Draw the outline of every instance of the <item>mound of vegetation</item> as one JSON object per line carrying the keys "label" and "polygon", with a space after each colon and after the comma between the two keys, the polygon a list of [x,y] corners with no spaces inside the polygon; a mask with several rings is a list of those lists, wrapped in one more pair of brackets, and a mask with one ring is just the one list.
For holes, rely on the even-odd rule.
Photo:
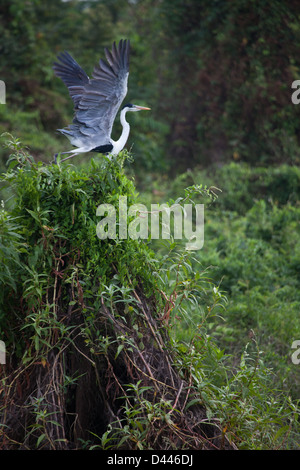
{"label": "mound of vegetation", "polygon": [[115,160],[104,158],[79,171],[72,165],[37,165],[17,144],[17,151],[9,162],[9,170],[4,177],[14,195],[10,211],[2,211],[1,222],[2,247],[1,256],[1,336],[7,347],[7,364],[2,366],[1,435],[1,449],[64,449],[97,446],[103,448],[116,447],[125,449],[216,448],[232,447],[217,422],[208,419],[205,407],[198,396],[187,369],[178,370],[175,365],[176,351],[169,343],[168,330],[163,320],[166,303],[154,274],[157,267],[152,254],[145,243],[132,239],[100,239],[97,235],[97,206],[107,203],[117,206],[120,195],[128,197],[128,206],[136,200],[134,184],[123,174],[124,155]]}
{"label": "mound of vegetation", "polygon": [[[197,264],[194,255],[183,250],[171,239],[160,255],[154,253],[145,240],[130,238],[100,239],[97,235],[97,209],[100,204],[119,205],[119,196],[127,196],[128,206],[139,200],[133,182],[126,177],[123,168],[126,152],[115,159],[103,158],[91,161],[87,168],[77,168],[71,164],[45,165],[36,162],[14,141],[9,142],[13,152],[8,162],[8,170],[2,178],[8,205],[1,210],[0,337],[6,344],[6,365],[1,364],[1,449],[8,449],[207,449],[270,448],[285,444],[295,422],[295,410],[291,405],[285,409],[279,396],[273,396],[269,386],[270,373],[264,366],[254,338],[250,339],[234,369],[226,353],[218,347],[209,332],[210,321],[224,311],[226,300],[216,285],[209,278],[207,270]],[[188,342],[180,336],[180,330],[188,327],[192,330]],[[198,188],[198,195],[212,196],[212,191]],[[267,395],[269,400],[268,404],[261,398]],[[193,194],[190,187],[186,194]]]}

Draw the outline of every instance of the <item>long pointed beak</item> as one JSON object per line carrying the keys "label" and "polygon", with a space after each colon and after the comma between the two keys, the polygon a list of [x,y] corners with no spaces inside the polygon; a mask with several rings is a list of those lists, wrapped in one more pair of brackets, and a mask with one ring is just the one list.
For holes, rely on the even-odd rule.
{"label": "long pointed beak", "polygon": [[136,108],[140,110],[151,110],[151,108],[139,106],[137,105],[135,105],[135,109]]}

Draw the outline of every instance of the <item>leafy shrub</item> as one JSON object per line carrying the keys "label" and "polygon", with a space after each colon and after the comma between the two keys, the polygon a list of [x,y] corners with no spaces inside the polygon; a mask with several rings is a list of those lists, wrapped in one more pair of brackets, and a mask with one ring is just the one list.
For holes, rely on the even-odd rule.
{"label": "leafy shrub", "polygon": [[[267,241],[246,238],[251,226],[236,217],[218,219],[210,223],[215,239],[219,238],[219,250],[211,249],[211,254],[225,276],[230,296],[228,303],[213,272],[203,265],[209,258],[209,252],[188,253],[172,240],[156,254],[141,240],[116,240],[104,244],[96,235],[96,208],[102,202],[116,203],[120,194],[126,194],[130,203],[138,200],[133,182],[125,176],[123,166],[126,153],[113,160],[104,158],[78,170],[72,165],[50,165],[36,164],[17,142],[10,141],[13,153],[8,162],[9,169],[2,179],[14,196],[8,211],[2,214],[2,259],[5,267],[0,278],[5,287],[1,299],[0,328],[12,346],[8,364],[13,375],[2,380],[7,392],[1,406],[2,416],[13,418],[15,412],[27,421],[22,430],[3,420],[4,437],[17,428],[14,445],[23,448],[65,448],[72,437],[74,406],[74,389],[80,396],[78,413],[81,419],[87,416],[86,404],[93,408],[97,423],[90,421],[81,438],[81,448],[150,448],[154,443],[162,448],[173,448],[175,444],[170,435],[179,437],[187,447],[194,444],[196,436],[177,427],[183,419],[196,420],[208,436],[217,429],[218,439],[208,445],[253,448],[294,447],[298,412],[295,404],[274,389],[271,372],[265,365],[265,356],[259,350],[254,332],[245,341],[245,333],[252,332],[255,321],[252,309],[265,298],[257,288],[257,280],[265,280],[261,264],[255,272],[256,259],[264,252]],[[145,373],[150,378],[155,365],[159,375],[149,385],[129,380],[133,370],[141,372],[147,358],[154,361]],[[160,401],[153,399],[169,370],[173,371],[170,380],[176,380],[175,395],[171,401],[165,388]],[[105,393],[112,397],[108,427],[100,417]],[[211,195],[208,189],[195,186],[186,188],[185,198]],[[256,204],[250,218],[269,217],[266,205]],[[287,213],[286,219],[277,212],[275,225],[281,230],[284,219],[294,224],[296,212]],[[157,302],[152,323],[145,312],[149,307],[145,296]],[[14,387],[18,387],[18,400],[31,400],[25,408],[18,402],[11,400]],[[242,253],[252,264],[247,272],[243,263],[235,270]],[[245,305],[237,322],[233,309],[239,309],[243,301]],[[204,447],[210,440],[202,436],[197,444]],[[271,251],[266,257],[272,263],[277,262]],[[243,296],[245,292],[253,295],[249,304]],[[271,284],[277,280],[271,274],[267,282]],[[136,295],[142,283],[144,294]],[[71,357],[63,354],[73,347]],[[94,367],[99,375],[92,380]],[[208,247],[214,241],[208,237]],[[232,351],[225,352],[230,343]],[[105,382],[105,392],[100,387]],[[9,252],[16,252],[10,259]]]}
{"label": "leafy shrub", "polygon": [[[292,342],[300,338],[299,321],[300,293],[299,276],[300,254],[299,235],[299,168],[283,165],[277,168],[252,168],[244,164],[231,163],[222,167],[212,167],[206,170],[190,171],[177,177],[171,184],[160,183],[160,198],[173,197],[182,191],[187,184],[199,184],[205,180],[209,187],[214,185],[221,189],[218,199],[211,205],[205,204],[205,239],[203,248],[193,254],[193,268],[199,273],[203,272],[227,299],[226,308],[219,316],[208,318],[206,324],[207,332],[215,341],[234,368],[237,364],[254,333],[260,351],[260,359],[266,368],[270,368],[274,372],[265,374],[269,385],[285,396],[286,401],[291,395],[293,406],[297,406],[300,373],[299,366],[291,363]],[[188,341],[203,315],[203,306],[197,310],[190,303],[186,316],[191,321],[178,323],[176,337]]]}

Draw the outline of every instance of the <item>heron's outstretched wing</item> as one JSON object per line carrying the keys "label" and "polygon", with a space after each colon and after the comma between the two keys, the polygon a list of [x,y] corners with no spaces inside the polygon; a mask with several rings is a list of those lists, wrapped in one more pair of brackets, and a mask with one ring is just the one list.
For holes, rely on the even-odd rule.
{"label": "heron's outstretched wing", "polygon": [[102,133],[109,139],[111,134],[112,126],[119,108],[127,93],[127,85],[129,70],[129,54],[130,42],[127,40],[120,40],[118,47],[114,42],[111,52],[105,48],[105,54],[107,62],[101,59],[98,64],[94,69],[92,77],[84,88],[84,92],[78,105],[78,109],[76,113],[76,120],[89,128],[95,128]]}
{"label": "heron's outstretched wing", "polygon": [[57,75],[61,77],[67,86],[75,104],[75,114],[72,125],[67,130],[59,130],[68,137],[73,145],[80,147],[94,147],[109,144],[113,123],[119,108],[123,100],[127,93],[127,85],[129,70],[129,54],[130,44],[129,40],[121,40],[117,46],[114,42],[111,51],[105,49],[106,61],[100,59],[99,63],[94,69],[91,79],[86,80],[86,74],[74,60],[64,57],[64,64],[63,69],[54,69]]}
{"label": "heron's outstretched wing", "polygon": [[72,57],[69,53],[65,51],[59,54],[57,58],[60,62],[54,62],[53,69],[56,75],[61,78],[69,90],[70,95],[73,100],[75,109],[77,109],[78,104],[80,101],[84,92],[84,88],[89,82],[89,77],[85,72],[79,65]]}

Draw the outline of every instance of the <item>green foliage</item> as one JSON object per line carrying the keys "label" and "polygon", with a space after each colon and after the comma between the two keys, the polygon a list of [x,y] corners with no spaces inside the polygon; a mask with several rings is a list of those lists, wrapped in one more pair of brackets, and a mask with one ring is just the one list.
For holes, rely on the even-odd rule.
{"label": "green foliage", "polygon": [[[201,399],[192,396],[186,407],[199,403],[205,403],[208,415],[219,419],[226,435],[236,443],[240,449],[258,449],[291,448],[297,447],[297,437],[299,433],[299,412],[298,395],[299,373],[296,366],[290,367],[291,344],[300,334],[297,322],[299,307],[299,287],[294,289],[296,278],[285,272],[283,276],[283,291],[288,283],[293,287],[285,297],[274,299],[281,290],[281,286],[271,287],[267,281],[278,282],[282,274],[277,270],[272,277],[272,269],[266,260],[282,263],[282,253],[277,256],[277,261],[272,259],[275,252],[262,257],[263,251],[256,252],[254,244],[245,250],[246,237],[241,241],[241,232],[232,227],[227,231],[226,216],[219,220],[220,212],[215,221],[209,220],[204,249],[189,256],[166,256],[160,274],[167,301],[165,311],[170,322],[171,334],[171,345],[180,353],[176,355],[177,364],[185,379],[197,385]],[[230,252],[225,255],[216,250],[216,234],[211,238],[210,233],[217,225],[220,229],[220,236],[227,240]],[[251,274],[253,279],[242,282],[243,276]],[[232,269],[228,274],[224,268],[229,265]],[[289,260],[285,260],[287,267],[283,265],[283,270],[288,269]],[[233,245],[235,239],[239,249]],[[287,234],[290,227],[285,227]],[[299,236],[294,236],[298,243]]]}
{"label": "green foliage", "polygon": [[[239,449],[252,449],[297,448],[297,438],[299,431],[299,409],[297,402],[280,389],[274,389],[274,371],[267,366],[269,359],[259,347],[255,334],[252,330],[245,344],[240,347],[241,352],[227,353],[228,347],[226,340],[233,341],[232,336],[236,329],[225,325],[231,320],[231,314],[227,312],[227,300],[210,279],[195,266],[195,261],[186,255],[173,254],[166,257],[159,273],[160,280],[159,285],[167,301],[163,317],[170,329],[171,335],[169,349],[174,352],[175,364],[185,382],[195,385],[199,395],[189,390],[185,400],[185,411],[197,404],[206,406],[208,420],[214,418],[221,423],[223,436],[236,444]],[[99,443],[90,447],[104,449],[121,448],[125,441],[130,441],[134,449],[148,449],[148,438],[159,422],[159,428],[175,425],[174,416],[178,410],[168,400],[155,403],[149,401],[145,395],[147,388],[138,383],[129,385],[127,392],[123,419],[115,421],[102,436],[97,436]],[[219,348],[222,340],[225,336],[224,349]]]}
{"label": "green foliage", "polygon": [[[28,111],[12,108],[9,106],[2,106],[0,109],[0,120],[6,123],[2,128],[7,131],[2,134],[11,133],[18,138],[27,143],[27,146],[31,148],[31,152],[34,157],[43,161],[46,154],[46,161],[51,161],[54,155],[61,144],[58,136],[51,136],[42,123],[40,113],[37,109],[33,111]],[[1,145],[0,152],[0,157],[3,163],[3,166],[9,155],[9,147]],[[54,104],[53,113],[55,117],[62,102],[57,103],[57,98],[55,95],[54,100],[57,104],[57,108]],[[1,140],[3,145],[4,140],[3,137]]]}
{"label": "green foliage", "polygon": [[[244,164],[231,163],[220,168],[212,167],[208,170],[188,172],[175,179],[172,185],[160,184],[161,197],[169,197],[181,191],[187,184],[198,183],[204,180],[209,184],[215,183],[222,191],[212,206],[205,206],[205,239],[203,249],[194,254],[194,269],[200,262],[199,273],[205,271],[212,283],[217,285],[228,301],[224,315],[224,323],[212,318],[207,323],[208,330],[218,342],[219,347],[232,355],[233,365],[244,349],[254,331],[259,347],[263,349],[263,362],[274,371],[272,378],[275,387],[282,390],[294,400],[298,400],[298,390],[300,381],[299,367],[291,363],[292,345],[293,341],[300,337],[299,322],[299,238],[299,168],[283,165],[277,168],[252,168]],[[190,338],[193,327],[182,324],[179,329],[180,338]],[[194,312],[191,316],[197,325],[198,315]]]}
{"label": "green foliage", "polygon": [[[272,380],[272,371],[266,367],[264,358],[258,348],[254,337],[246,345],[240,358],[235,357],[235,367],[232,369],[232,358],[230,354],[226,354],[225,349],[219,349],[213,335],[208,334],[207,323],[197,329],[192,342],[185,345],[174,343],[181,352],[179,364],[185,371],[189,370],[191,375],[190,380],[197,384],[200,396],[200,403],[206,403],[208,417],[214,416],[220,420],[224,435],[235,442],[239,449],[256,449],[293,448],[297,446],[299,408],[290,398],[285,396],[281,391],[273,389]],[[191,397],[191,401],[187,402],[186,408],[199,401],[199,398]]]}
{"label": "green foliage", "polygon": [[[231,296],[229,303],[208,269],[201,267],[197,253],[184,252],[180,245],[170,240],[167,252],[155,256],[146,244],[138,240],[99,240],[96,234],[96,209],[101,202],[116,203],[119,195],[127,195],[130,204],[138,200],[134,185],[124,174],[125,152],[114,159],[104,158],[91,162],[87,168],[77,169],[72,165],[44,165],[33,161],[16,140],[11,139],[8,143],[13,152],[8,162],[8,170],[2,179],[14,195],[10,210],[2,212],[2,259],[5,267],[1,275],[4,287],[1,299],[1,333],[25,370],[39,362],[45,368],[51,351],[64,351],[69,343],[77,350],[76,337],[81,337],[87,349],[83,356],[93,367],[113,363],[137,350],[142,352],[148,340],[143,334],[143,319],[139,310],[141,304],[134,289],[140,279],[149,296],[156,296],[159,307],[159,321],[164,329],[170,333],[168,348],[173,355],[174,365],[187,385],[184,407],[187,411],[197,405],[205,406],[208,420],[221,422],[223,438],[248,449],[282,447],[293,448],[297,428],[297,408],[295,403],[273,390],[272,373],[265,364],[265,355],[260,352],[254,336],[233,355],[227,352],[226,337],[233,344],[243,326],[231,324]],[[157,401],[150,399],[153,389],[134,381],[126,385],[118,383],[124,394],[120,403],[121,415],[99,434],[90,429],[91,440],[82,440],[82,448],[120,448],[129,444],[130,448],[147,449],[154,438],[162,433],[175,431],[188,442],[190,438],[177,428],[179,410],[175,403],[169,401],[167,397]],[[56,448],[66,442],[60,416],[51,409],[46,391],[44,396],[35,400],[33,418],[26,432],[26,442],[35,442],[36,448]],[[61,372],[59,391],[61,399],[69,388],[83,379],[79,369],[70,374],[67,369]],[[214,199],[217,195],[204,187],[190,185],[185,192],[185,198],[196,200],[196,194]],[[97,322],[97,313],[100,308],[110,311],[105,331]],[[257,220],[257,211],[266,218],[266,204],[253,206],[251,217]],[[240,273],[229,278],[241,294],[244,288]],[[79,311],[84,315],[79,325],[75,326],[64,319],[75,318]],[[128,325],[134,319],[134,340],[120,324]],[[63,437],[54,442],[51,438],[51,428]],[[247,289],[254,292],[258,281],[248,282]],[[277,211],[276,220],[279,228],[284,216]],[[295,214],[290,213],[287,219],[293,224]],[[252,322],[247,327],[256,330]],[[221,235],[227,239],[224,228]],[[229,255],[228,262],[233,263]]]}
{"label": "green foliage", "polygon": [[2,287],[1,291],[2,301],[3,302],[5,294],[3,287],[16,289],[16,284],[14,279],[13,272],[19,264],[19,260],[20,252],[25,249],[25,248],[22,242],[22,237],[19,232],[21,227],[17,224],[17,220],[9,215],[2,206],[0,213],[0,282]]}
{"label": "green foliage", "polygon": [[[146,274],[141,260],[147,259],[148,255],[143,246],[138,240],[100,240],[96,233],[97,219],[96,214],[97,206],[103,203],[118,204],[118,195],[127,195],[128,204],[132,204],[137,196],[132,182],[125,177],[122,169],[126,153],[119,157],[115,162],[105,158],[97,161],[92,160],[88,170],[76,171],[72,165],[63,168],[59,165],[45,166],[41,163],[35,164],[25,150],[18,150],[18,142],[11,142],[17,153],[8,160],[9,169],[1,181],[9,187],[14,197],[10,213],[2,212],[2,247],[1,256],[3,261],[2,280],[5,287],[3,292],[1,308],[2,318],[1,330],[8,328],[14,332],[18,314],[13,321],[10,315],[20,307],[15,306],[16,297],[7,296],[7,290],[12,286],[27,305],[26,330],[35,331],[35,349],[39,350],[42,329],[47,337],[57,306],[52,300],[55,296],[58,281],[63,275],[68,291],[69,287],[80,296],[84,289],[85,297],[100,299],[99,295],[116,275],[115,282],[124,286],[134,285],[141,273]],[[137,261],[132,265],[133,271],[128,270],[128,266],[133,258]],[[67,258],[74,261],[67,264]],[[77,304],[76,295],[72,300]],[[63,299],[67,291],[61,293]],[[80,258],[81,263],[75,263]]]}
{"label": "green foliage", "polygon": [[[160,17],[168,66],[163,77],[164,88],[171,93],[164,108],[173,119],[170,140],[171,144],[169,157],[181,164],[181,168],[187,168],[187,161],[192,166],[196,163],[226,161],[235,158],[250,162],[299,162],[298,138],[299,116],[297,107],[291,104],[291,85],[299,72],[297,45],[299,36],[299,4],[295,2],[279,1],[273,2],[271,11],[267,2],[232,1],[202,2],[200,9],[197,0],[187,2],[180,0],[164,0],[160,5]],[[169,86],[176,76],[174,89]],[[157,47],[161,47],[160,39]]]}
{"label": "green foliage", "polygon": [[[19,0],[4,1],[1,6],[1,18],[0,29],[2,38],[1,51],[3,61],[1,66],[4,79],[11,83],[8,78],[12,76],[16,81],[15,86],[21,85],[26,91],[26,80],[30,80],[32,86],[45,80],[52,89],[53,75],[51,69],[52,62],[57,51],[67,48],[71,50],[78,44],[78,54],[82,48],[87,51],[86,56],[90,59],[96,44],[97,49],[101,43],[111,39],[109,31],[111,30],[111,15],[105,5],[92,2],[82,3],[77,1],[63,2],[59,0],[47,1],[36,0],[26,3]],[[105,28],[101,28],[101,24],[105,24]],[[32,93],[34,89],[28,90]],[[25,36],[27,40],[23,41]]]}
{"label": "green foliage", "polygon": [[228,322],[235,325],[235,339],[233,343],[237,349],[242,337],[246,341],[247,331],[252,328],[256,331],[260,344],[264,344],[264,353],[267,363],[275,369],[277,379],[289,389],[289,393],[297,397],[297,385],[300,379],[297,367],[290,367],[291,344],[300,334],[297,318],[299,309],[299,225],[299,208],[288,205],[281,208],[262,200],[255,203],[243,218],[234,216],[229,218],[224,215],[211,223],[207,230],[207,244],[203,254],[203,262],[217,266],[215,275],[218,279],[222,278],[222,288],[231,295],[228,310]]}
{"label": "green foliage", "polygon": [[149,387],[142,387],[139,382],[136,384],[128,384],[126,391],[126,401],[124,407],[124,413],[125,417],[123,426],[119,428],[114,426],[117,423],[112,423],[108,430],[101,437],[101,444],[91,447],[92,449],[97,448],[104,450],[108,450],[112,448],[122,449],[124,442],[131,441],[134,449],[139,450],[150,450],[154,448],[149,446],[149,436],[157,425],[157,423],[166,424],[170,426],[175,425],[172,421],[172,413],[174,410],[171,403],[162,399],[157,403],[149,401],[143,396]]}

